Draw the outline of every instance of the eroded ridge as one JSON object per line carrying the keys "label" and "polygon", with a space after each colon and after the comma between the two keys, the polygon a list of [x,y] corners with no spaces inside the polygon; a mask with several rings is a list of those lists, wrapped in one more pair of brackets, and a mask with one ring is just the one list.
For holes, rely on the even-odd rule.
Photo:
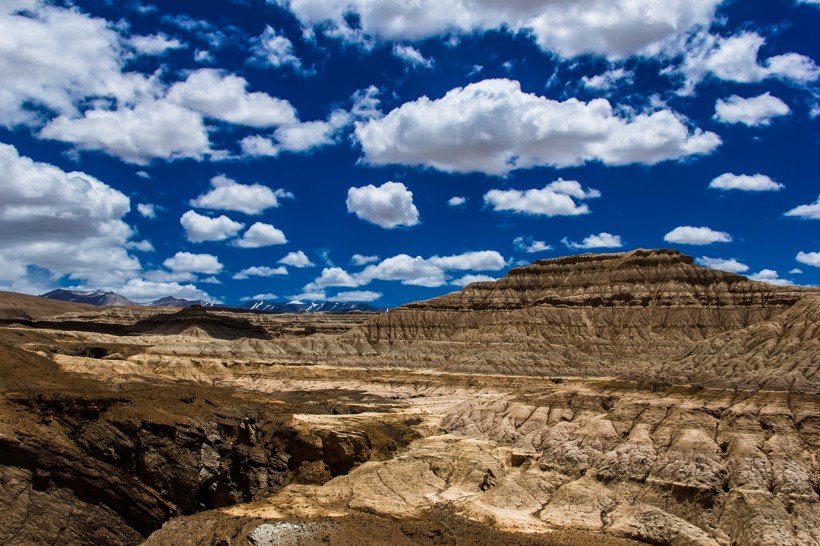
{"label": "eroded ridge", "polygon": [[206,309],[116,308],[99,311],[12,297],[0,330],[0,541],[5,544],[239,544],[432,544],[465,542],[479,544],[820,544],[819,452],[820,438],[820,296],[816,289],[775,287],[695,265],[691,258],[670,250],[639,250],[627,253],[559,258],[512,270],[504,279],[380,314],[293,316]]}

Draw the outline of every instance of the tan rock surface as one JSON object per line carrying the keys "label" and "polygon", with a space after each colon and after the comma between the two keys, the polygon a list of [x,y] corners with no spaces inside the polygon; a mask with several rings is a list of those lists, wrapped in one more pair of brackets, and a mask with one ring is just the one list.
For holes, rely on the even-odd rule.
{"label": "tan rock surface", "polygon": [[664,250],[560,258],[513,270],[500,282],[473,284],[464,291],[376,315],[267,315],[208,310],[121,308],[68,314],[0,327],[0,517],[0,542],[10,544],[134,544],[147,538],[149,544],[450,544],[820,544],[820,438],[818,292],[810,289],[775,287],[696,266],[690,257]]}

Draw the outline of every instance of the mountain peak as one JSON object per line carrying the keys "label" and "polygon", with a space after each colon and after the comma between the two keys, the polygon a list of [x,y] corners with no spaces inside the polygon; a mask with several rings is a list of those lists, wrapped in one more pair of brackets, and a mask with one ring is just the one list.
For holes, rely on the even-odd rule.
{"label": "mountain peak", "polygon": [[138,304],[127,298],[114,292],[99,290],[88,291],[68,289],[56,289],[41,295],[43,297],[66,302],[79,303],[101,306],[136,306]]}
{"label": "mountain peak", "polygon": [[[576,375],[611,373],[618,366],[630,366],[638,359],[666,359],[696,342],[771,320],[816,290],[794,287],[780,287],[754,281],[740,275],[698,266],[691,257],[669,249],[639,249],[622,253],[577,255],[538,261],[530,265],[513,269],[498,281],[474,283],[457,292],[396,308],[361,325],[362,338],[379,351],[416,359],[447,362],[448,369],[481,369],[493,374],[499,367],[520,374],[542,373]],[[458,357],[452,355],[452,347],[460,347]]]}
{"label": "mountain peak", "polygon": [[372,312],[382,312],[385,310],[365,303],[355,302],[293,302],[281,303],[258,300],[252,300],[245,303],[243,307],[251,310],[276,313],[314,313],[318,312],[331,313]]}
{"label": "mountain peak", "polygon": [[195,305],[206,307],[212,306],[213,304],[204,300],[189,300],[172,296],[169,296],[152,301],[146,305],[148,306],[157,307],[189,307]]}

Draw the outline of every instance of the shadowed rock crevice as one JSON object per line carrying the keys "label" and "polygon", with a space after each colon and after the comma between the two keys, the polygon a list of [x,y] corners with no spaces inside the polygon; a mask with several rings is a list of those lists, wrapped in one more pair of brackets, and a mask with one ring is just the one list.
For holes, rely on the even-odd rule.
{"label": "shadowed rock crevice", "polygon": [[269,339],[270,337],[264,329],[252,323],[246,318],[239,316],[226,316],[212,314],[200,305],[192,305],[170,315],[159,315],[140,320],[128,328],[129,332],[136,334],[171,335],[181,335],[191,337],[209,337],[230,340],[244,338]]}
{"label": "shadowed rock crevice", "polygon": [[[0,345],[0,377],[14,377],[0,391],[0,480],[4,484],[0,499],[3,520],[15,523],[0,530],[3,544],[33,544],[58,542],[62,544],[136,544],[172,517],[259,499],[274,493],[289,483],[322,483],[374,458],[386,458],[415,436],[393,434],[401,421],[328,430],[292,422],[293,409],[352,411],[329,393],[287,395],[282,399],[250,401],[220,389],[163,383],[136,385],[108,385],[58,371],[53,361]],[[49,514],[81,513],[90,515],[63,523]],[[356,393],[335,392],[350,401],[354,412],[356,400],[371,401]]]}

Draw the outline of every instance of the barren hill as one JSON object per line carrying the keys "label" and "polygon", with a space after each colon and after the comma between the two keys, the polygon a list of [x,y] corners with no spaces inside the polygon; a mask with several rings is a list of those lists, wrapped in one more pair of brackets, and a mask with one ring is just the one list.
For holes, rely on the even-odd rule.
{"label": "barren hill", "polygon": [[11,292],[0,291],[0,320],[28,320],[65,313],[91,311],[95,306],[60,301],[38,296],[33,296]]}
{"label": "barren hill", "polygon": [[671,250],[638,250],[626,253],[575,256],[542,261],[511,271],[505,278],[380,314],[260,314],[229,309],[121,307],[69,313],[20,324],[6,320],[0,327],[0,544],[149,544],[197,546],[201,544],[425,544],[666,545],[820,545],[820,289],[773,286],[696,265],[691,258]]}
{"label": "barren hill", "polygon": [[[634,371],[635,362],[662,362],[687,349],[690,345],[718,336],[728,336],[754,325],[770,321],[817,290],[774,286],[717,270],[700,267],[690,257],[673,250],[636,250],[626,253],[581,255],[538,261],[531,265],[511,270],[507,276],[495,282],[475,283],[458,292],[397,308],[364,323],[359,333],[386,359],[414,359],[454,370],[478,372],[508,372],[532,375],[611,375],[616,371]],[[737,345],[723,341],[724,352]],[[816,308],[816,299],[805,305]]]}

